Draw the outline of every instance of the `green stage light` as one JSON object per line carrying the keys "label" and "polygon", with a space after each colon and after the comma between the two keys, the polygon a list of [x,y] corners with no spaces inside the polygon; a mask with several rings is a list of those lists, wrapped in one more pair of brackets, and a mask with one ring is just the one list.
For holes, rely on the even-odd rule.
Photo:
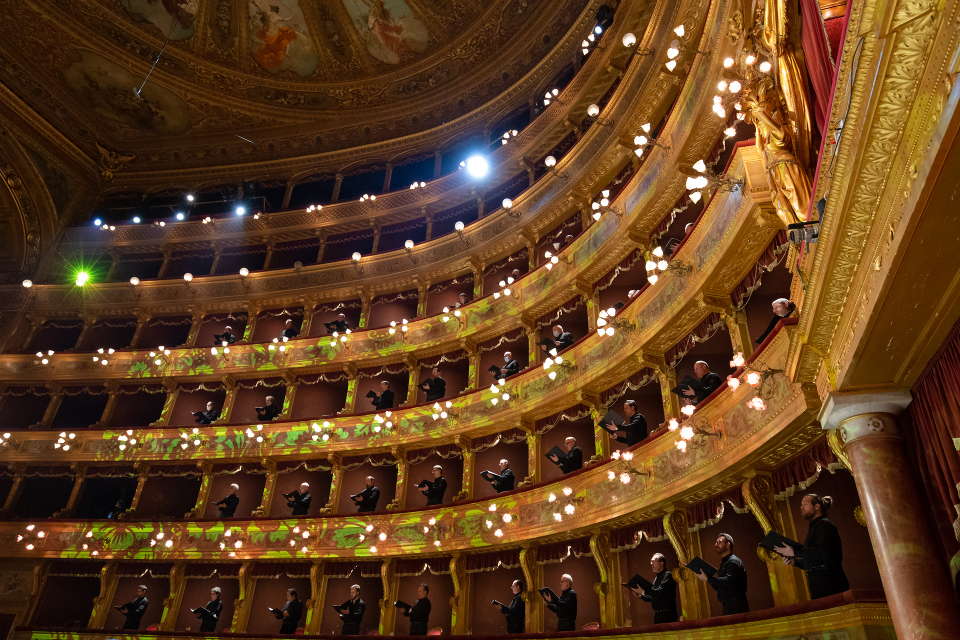
{"label": "green stage light", "polygon": [[85,270],[78,270],[75,274],[74,282],[76,286],[80,287],[84,286],[90,282],[90,273]]}

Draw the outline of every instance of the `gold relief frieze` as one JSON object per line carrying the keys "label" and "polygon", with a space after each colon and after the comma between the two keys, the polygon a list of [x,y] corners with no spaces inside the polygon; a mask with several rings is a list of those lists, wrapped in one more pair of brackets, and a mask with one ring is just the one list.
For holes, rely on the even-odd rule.
{"label": "gold relief frieze", "polygon": [[[830,123],[839,121],[838,107],[844,106],[845,129],[859,135],[843,137],[838,154],[832,158],[831,179],[818,185],[817,197],[830,194],[811,280],[818,285],[807,295],[811,312],[801,319],[801,329],[807,336],[807,344],[801,348],[795,372],[799,379],[815,380],[834,344],[842,354],[856,324],[856,316],[846,304],[858,272],[870,268],[866,263],[875,257],[870,244],[899,219],[911,179],[917,177],[910,168],[927,148],[917,137],[929,138],[930,124],[940,115],[931,110],[939,102],[925,97],[943,92],[943,83],[938,71],[953,48],[945,39],[956,42],[956,30],[950,27],[956,19],[957,3],[953,2],[934,13],[930,3],[905,1],[883,6],[851,5],[847,51],[860,33],[868,34],[858,46],[858,66],[854,75],[847,55],[842,62],[837,87],[852,86],[848,99],[835,101]],[[870,23],[889,20],[892,28],[888,35]],[[943,36],[941,46],[931,48],[939,30]],[[909,139],[912,143],[905,155],[900,149]],[[883,63],[879,78],[873,66]],[[875,9],[886,9],[885,15],[874,14]],[[875,97],[875,104],[867,104],[867,96]],[[931,91],[922,91],[921,85],[928,86]],[[835,363],[843,360],[831,355]]]}

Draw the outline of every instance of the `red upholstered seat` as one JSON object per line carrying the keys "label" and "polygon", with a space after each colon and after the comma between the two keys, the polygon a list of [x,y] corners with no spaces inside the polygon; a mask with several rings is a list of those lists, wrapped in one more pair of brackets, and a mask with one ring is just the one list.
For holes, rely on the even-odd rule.
{"label": "red upholstered seat", "polygon": [[439,628],[433,628],[428,631],[427,635],[430,636],[441,636],[443,633],[443,629],[438,627]]}

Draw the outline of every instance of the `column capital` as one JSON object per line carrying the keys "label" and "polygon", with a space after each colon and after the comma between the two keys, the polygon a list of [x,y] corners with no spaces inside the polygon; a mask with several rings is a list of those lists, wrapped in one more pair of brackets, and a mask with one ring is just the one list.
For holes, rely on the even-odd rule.
{"label": "column capital", "polygon": [[823,405],[820,412],[819,420],[824,430],[837,429],[841,423],[859,415],[884,413],[896,416],[912,402],[912,397],[909,391],[905,390],[894,390],[854,393],[830,393]]}

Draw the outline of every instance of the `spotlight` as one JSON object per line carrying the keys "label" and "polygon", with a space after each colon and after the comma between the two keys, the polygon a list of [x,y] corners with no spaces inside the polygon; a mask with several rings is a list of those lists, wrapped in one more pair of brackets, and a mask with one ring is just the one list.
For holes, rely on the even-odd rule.
{"label": "spotlight", "polygon": [[85,286],[90,280],[90,273],[84,270],[81,270],[76,273],[75,278],[75,286],[81,287]]}
{"label": "spotlight", "polygon": [[175,218],[177,221],[181,221],[185,220],[185,216],[184,212],[179,212],[179,211],[175,213]]}
{"label": "spotlight", "polygon": [[137,224],[141,223],[141,221],[142,221],[140,216],[134,216],[132,219],[132,223]]}
{"label": "spotlight", "polygon": [[32,280],[28,279],[24,279],[22,282],[22,286],[25,288],[30,288],[34,285],[33,284]]}
{"label": "spotlight", "polygon": [[486,157],[478,154],[475,154],[467,157],[465,166],[467,171],[470,176],[476,179],[480,179],[486,177],[489,172],[489,163]]}
{"label": "spotlight", "polygon": [[241,205],[237,205],[234,210],[234,214],[239,217],[245,215],[247,211],[245,207]]}
{"label": "spotlight", "polygon": [[93,220],[93,224],[98,227],[102,226],[103,222],[101,218],[96,218]]}
{"label": "spotlight", "polygon": [[192,194],[185,194],[187,195],[185,197],[186,201],[191,203],[195,201],[195,196]]}

